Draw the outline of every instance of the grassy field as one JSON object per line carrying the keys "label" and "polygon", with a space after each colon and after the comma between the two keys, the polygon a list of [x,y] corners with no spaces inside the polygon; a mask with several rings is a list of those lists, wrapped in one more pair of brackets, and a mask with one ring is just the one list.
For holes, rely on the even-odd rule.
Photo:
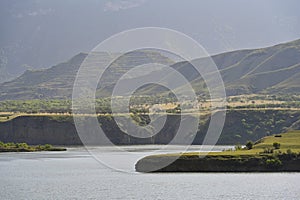
{"label": "grassy field", "polygon": [[[291,131],[286,133],[269,136],[263,138],[256,142],[255,143],[252,149],[248,150],[244,148],[245,149],[235,150],[228,150],[220,152],[211,152],[207,153],[199,152],[190,152],[182,153],[181,156],[188,156],[186,157],[193,156],[203,156],[207,155],[212,156],[233,156],[254,155],[258,155],[265,152],[263,151],[266,149],[273,149],[274,153],[279,153],[280,152],[285,153],[289,150],[296,153],[300,153],[300,131],[296,130],[295,131]],[[171,154],[153,155],[154,157],[167,156],[177,156],[180,154],[176,153]],[[278,149],[274,149],[273,144],[274,142],[280,143],[280,148]]]}
{"label": "grassy field", "polygon": [[[214,152],[208,153],[194,152],[167,154],[153,155],[142,158],[135,164],[136,171],[141,172],[300,172],[300,131],[290,131],[290,132],[278,135],[274,135],[263,138],[255,143],[253,149],[239,148],[239,150],[229,150],[221,152]],[[281,148],[277,146],[272,144],[279,143]],[[159,163],[167,163],[164,166]],[[168,159],[173,162],[168,163]]]}
{"label": "grassy field", "polygon": [[[296,153],[300,153],[300,132],[299,130],[295,130],[293,131],[289,131],[289,132],[265,137],[256,142],[251,150],[244,149],[232,151],[227,151],[210,153],[210,155],[251,155],[258,154],[264,152],[265,149],[273,149],[274,153],[278,153],[280,152],[284,153],[288,151],[289,150]],[[280,148],[278,149],[274,149],[273,145],[274,143],[278,143],[280,144]]]}
{"label": "grassy field", "polygon": [[274,143],[276,142],[281,144],[280,146],[280,150],[285,150],[290,149],[295,151],[300,152],[300,131],[289,131],[291,132],[276,135],[263,138],[255,145],[254,146],[254,151],[258,149],[269,148],[271,148],[273,144]]}
{"label": "grassy field", "polygon": [[[275,153],[276,152],[286,152],[287,150],[291,150],[294,152],[300,153],[300,131],[298,130],[293,130],[295,131],[290,131],[286,133],[268,136],[261,139],[254,144],[253,149],[247,150],[246,149],[231,151],[226,151],[222,152],[212,153],[210,154],[223,155],[227,155],[225,154],[234,155],[244,155],[257,154],[262,152],[266,149],[273,149]],[[280,144],[280,148],[278,149],[274,149],[273,145],[274,143],[278,143]]]}

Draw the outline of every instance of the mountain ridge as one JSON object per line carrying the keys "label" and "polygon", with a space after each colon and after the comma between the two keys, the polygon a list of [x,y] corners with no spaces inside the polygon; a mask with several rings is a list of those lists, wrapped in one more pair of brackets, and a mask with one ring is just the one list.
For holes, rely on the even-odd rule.
{"label": "mountain ridge", "polygon": [[[246,94],[275,94],[300,93],[300,39],[293,41],[259,49],[246,49],[227,52],[211,56],[211,58],[217,66],[225,84],[226,92],[228,96]],[[67,61],[43,70],[36,70],[32,71],[28,70],[14,80],[0,84],[0,100],[8,100],[45,99],[62,99],[71,98],[73,84],[78,70],[81,64],[88,54],[84,53],[79,53]],[[190,63],[186,61],[174,63],[161,54],[147,51],[134,55],[141,56],[134,60],[130,60],[132,55],[121,57],[120,63],[108,71],[101,85],[99,84],[97,93],[101,96],[105,96],[110,95],[114,85],[119,78],[134,65],[141,64],[150,63],[157,60],[167,63],[173,68],[181,73],[192,85],[198,95],[206,93],[204,80],[196,71]],[[157,85],[148,85],[141,88],[140,94],[157,94],[159,90]],[[205,63],[205,59],[201,58],[191,62],[201,62]],[[109,77],[109,73],[115,75]],[[103,57],[108,56],[103,53]],[[154,74],[158,72],[149,72]]]}

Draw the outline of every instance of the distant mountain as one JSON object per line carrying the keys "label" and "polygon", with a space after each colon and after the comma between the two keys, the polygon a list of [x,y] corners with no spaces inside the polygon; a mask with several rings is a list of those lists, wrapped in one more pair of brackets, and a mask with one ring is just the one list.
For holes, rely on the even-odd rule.
{"label": "distant mountain", "polygon": [[288,43],[281,44],[271,47],[243,52],[244,54],[240,59],[233,62],[226,66],[222,66],[224,58],[231,60],[230,59],[230,54],[225,54],[216,56],[213,58],[217,65],[221,69],[220,71],[226,86],[226,90],[228,95],[242,94],[247,93],[300,93],[300,79],[296,77],[300,75],[300,40],[296,40]]}
{"label": "distant mountain", "polygon": [[82,53],[77,55],[71,59],[67,62],[59,64],[48,69],[42,70],[37,70],[33,71],[27,70],[24,74],[17,78],[9,82],[2,83],[0,91],[1,91],[0,99],[4,100],[11,99],[36,99],[55,98],[70,97],[71,89],[77,72],[80,65],[86,56],[87,55]]}
{"label": "distant mountain", "polygon": [[[250,94],[254,93],[275,94],[282,94],[295,93],[300,94],[300,40],[296,40],[291,42],[281,44],[265,48],[249,50],[242,50],[219,54],[212,57],[218,68],[225,84],[227,95]],[[88,54],[80,53],[72,58],[68,61],[44,70],[32,71],[27,70],[23,75],[11,81],[0,84],[0,100],[27,99],[62,99],[71,98],[73,85],[78,69]],[[133,66],[150,63],[154,61],[159,61],[169,65],[178,71],[190,81],[197,94],[201,94],[206,93],[205,84],[201,77],[189,62],[184,62],[175,63],[162,54],[157,52],[149,51],[135,52],[121,56],[118,60],[117,64],[113,64],[105,73],[98,87],[97,96],[109,96],[115,84],[120,77]],[[156,94],[160,92],[166,91],[156,85],[146,85],[140,91],[141,94]],[[99,60],[106,60],[111,58],[111,54],[103,53],[99,55]],[[155,71],[151,72],[155,76],[162,75],[163,72]],[[205,58],[192,61],[194,62],[204,62]],[[132,55],[136,59],[130,59]],[[129,77],[133,80],[137,77]]]}
{"label": "distant mountain", "polygon": [[[0,100],[14,100],[21,99],[19,100],[30,99],[70,99],[72,95],[73,86],[78,70],[88,54],[80,53],[72,58],[68,61],[44,70],[28,70],[19,77],[11,81],[0,84]],[[159,61],[168,65],[174,64],[171,60],[159,53],[148,50],[142,50],[144,51],[131,52],[121,56],[117,54],[99,53],[96,55],[90,55],[89,60],[85,64],[89,66],[89,73],[93,75],[93,70],[98,70],[100,66],[114,58],[118,58],[117,62],[110,65],[108,69],[104,73],[101,79],[98,87],[99,87],[100,96],[105,96],[109,95],[111,85],[115,84],[121,76],[133,66],[151,63],[155,61]],[[134,56],[134,60],[130,58]]]}
{"label": "distant mountain", "polygon": [[175,0],[156,1],[142,0],[92,0],[88,1],[80,0],[73,1],[69,0],[60,1],[46,0],[0,0],[0,25],[1,29],[0,42],[0,84],[21,75],[27,69],[41,69],[66,60],[81,51],[89,51],[102,41],[115,34],[129,29],[156,26],[175,30],[187,34],[206,48],[208,52],[214,53],[247,47],[265,46],[280,41],[291,40],[300,36],[300,17],[299,8],[300,2],[296,0],[282,1],[264,0],[238,1],[234,0],[220,1],[203,0],[203,1],[192,0],[188,2]]}
{"label": "distant mountain", "polygon": [[[226,90],[228,96],[244,94],[260,93],[265,94],[287,94],[293,93],[300,94],[300,40],[296,40],[291,42],[281,44],[265,48],[249,50],[240,50],[211,56],[217,66],[224,82]],[[204,80],[197,73],[190,63],[186,62],[173,64],[172,67],[181,72],[191,83],[198,95],[207,93]],[[149,86],[146,90],[152,94],[156,90],[155,86]],[[192,63],[205,63],[205,58],[192,61]],[[213,77],[215,73],[211,72],[209,76]]]}

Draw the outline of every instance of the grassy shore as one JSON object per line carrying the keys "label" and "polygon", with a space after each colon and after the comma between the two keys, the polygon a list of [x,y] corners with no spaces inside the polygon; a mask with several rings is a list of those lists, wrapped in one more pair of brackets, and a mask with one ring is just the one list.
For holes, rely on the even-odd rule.
{"label": "grassy shore", "polygon": [[[290,171],[300,171],[300,131],[291,131],[289,132],[265,137],[254,143],[251,149],[244,148],[240,148],[237,150],[229,150],[221,152],[209,152],[211,153],[195,152],[165,154],[148,156],[138,161],[136,165],[136,170],[140,172],[267,172]],[[163,168],[157,169],[156,165],[177,157],[176,161]]]}
{"label": "grassy shore", "polygon": [[66,148],[57,147],[53,147],[53,146],[48,144],[42,145],[31,146],[25,143],[6,143],[0,142],[0,152],[28,152],[45,151],[66,151]]}

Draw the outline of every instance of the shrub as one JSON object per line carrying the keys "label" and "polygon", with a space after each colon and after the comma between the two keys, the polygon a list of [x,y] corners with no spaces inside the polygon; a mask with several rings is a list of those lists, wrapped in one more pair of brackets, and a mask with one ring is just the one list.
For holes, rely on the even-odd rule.
{"label": "shrub", "polygon": [[42,145],[37,145],[39,146],[36,146],[37,151],[38,150],[42,150],[43,149]]}
{"label": "shrub", "polygon": [[242,150],[242,146],[240,144],[236,144],[238,145],[235,145],[235,150]]}
{"label": "shrub", "polygon": [[29,148],[28,144],[26,143],[19,143],[19,147],[26,149]]}
{"label": "shrub", "polygon": [[293,154],[292,150],[291,149],[287,149],[286,153],[289,154]]}
{"label": "shrub", "polygon": [[263,153],[265,153],[269,154],[274,152],[275,151],[271,148],[264,148]]}
{"label": "shrub", "polygon": [[267,167],[272,168],[277,168],[281,166],[282,164],[281,160],[277,159],[279,158],[274,158],[272,159],[268,159],[265,161],[265,165],[266,163]]}
{"label": "shrub", "polygon": [[253,142],[252,141],[248,141],[246,144],[246,148],[249,150],[253,148]]}
{"label": "shrub", "polygon": [[274,141],[273,146],[275,149],[280,149],[280,143],[276,142],[275,143]]}
{"label": "shrub", "polygon": [[45,144],[44,147],[46,149],[51,149],[52,147],[53,146],[49,144]]}
{"label": "shrub", "polygon": [[15,147],[15,144],[12,142],[10,142],[5,144],[9,147]]}

